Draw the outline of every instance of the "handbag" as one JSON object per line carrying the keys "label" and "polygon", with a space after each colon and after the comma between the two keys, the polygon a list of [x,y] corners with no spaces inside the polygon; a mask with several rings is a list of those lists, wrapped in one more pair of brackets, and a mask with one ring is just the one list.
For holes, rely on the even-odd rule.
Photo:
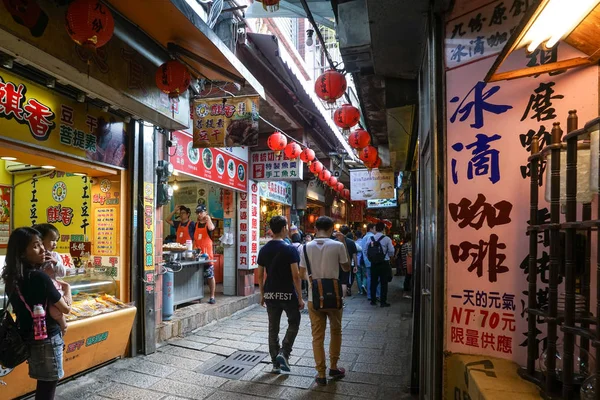
{"label": "handbag", "polygon": [[303,248],[304,255],[307,267],[308,275],[311,285],[313,304],[313,308],[320,311],[342,309],[343,304],[342,293],[342,287],[340,281],[337,279],[312,279],[312,274],[310,261],[307,254],[307,244]]}
{"label": "handbag", "polygon": [[3,309],[0,313],[0,364],[7,368],[14,368],[27,360],[30,356],[30,352],[29,347],[20,335],[17,324],[14,320],[11,314],[7,309],[8,301],[7,302],[8,295],[5,294],[4,304]]}

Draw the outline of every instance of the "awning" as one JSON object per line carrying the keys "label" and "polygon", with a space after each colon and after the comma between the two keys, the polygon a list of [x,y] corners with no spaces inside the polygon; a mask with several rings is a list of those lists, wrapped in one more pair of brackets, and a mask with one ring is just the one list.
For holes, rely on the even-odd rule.
{"label": "awning", "polygon": [[109,0],[111,6],[165,48],[189,65],[194,71],[211,80],[233,82],[250,85],[258,94],[264,97],[264,91],[262,86],[237,58],[234,54],[208,26],[185,0],[157,0],[149,2],[145,0]]}
{"label": "awning", "polygon": [[[249,33],[247,36],[250,43],[242,46],[240,55],[251,70],[258,74],[259,71],[267,71],[274,75],[277,79],[263,80],[268,92],[271,85],[283,85],[288,93],[287,103],[314,121],[313,127],[327,136],[321,139],[329,140],[329,147],[335,149],[340,144],[348,154],[350,158],[355,159],[353,151],[332,119],[331,114],[323,105],[314,92],[313,82],[305,80],[298,68],[292,60],[290,55],[283,48],[279,48],[277,38],[271,35]],[[281,104],[286,103],[281,99]]]}
{"label": "awning", "polygon": [[[279,10],[275,12],[271,12],[264,9],[262,4],[256,1],[248,6],[245,12],[246,18],[308,18],[300,0],[281,0]],[[306,0],[309,8],[316,22],[329,28],[334,29],[334,15],[330,0]]]}

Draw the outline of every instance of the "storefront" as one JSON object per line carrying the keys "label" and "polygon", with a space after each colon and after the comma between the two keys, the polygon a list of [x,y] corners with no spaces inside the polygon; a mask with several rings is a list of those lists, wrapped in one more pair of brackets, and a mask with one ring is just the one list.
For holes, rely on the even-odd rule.
{"label": "storefront", "polygon": [[275,181],[273,182],[259,182],[260,204],[260,231],[261,245],[270,239],[271,234],[269,226],[269,221],[275,216],[280,215],[286,217],[290,222],[290,214],[292,203],[292,183],[281,181]]}
{"label": "storefront", "polygon": [[[0,116],[0,265],[4,266],[4,257],[10,233],[16,228],[44,223],[52,224],[60,233],[56,250],[67,270],[67,276],[63,278],[72,287],[73,301],[71,313],[67,315],[68,329],[65,336],[64,369],[66,378],[103,363],[125,355],[136,313],[129,289],[131,277],[128,260],[131,232],[128,224],[130,201],[126,187],[128,180],[128,153],[127,124],[117,116],[92,105],[79,103],[5,70],[0,70],[0,80],[6,101],[9,95],[16,96],[16,102],[5,103]],[[24,363],[12,370],[2,370],[4,385],[0,386],[0,398],[13,398],[34,391],[36,382],[28,377],[28,365]]]}
{"label": "storefront", "polygon": [[315,234],[316,232],[314,224],[319,216],[326,215],[326,207],[325,186],[319,179],[314,179],[309,182],[307,188],[307,198],[306,209],[300,221],[300,226],[304,233],[308,233]]}

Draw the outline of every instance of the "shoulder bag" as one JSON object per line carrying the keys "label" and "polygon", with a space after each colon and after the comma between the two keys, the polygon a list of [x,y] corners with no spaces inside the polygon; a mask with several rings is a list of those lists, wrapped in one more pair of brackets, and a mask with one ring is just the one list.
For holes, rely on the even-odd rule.
{"label": "shoulder bag", "polygon": [[8,302],[8,294],[5,292],[5,296],[3,309],[0,313],[0,364],[7,368],[14,368],[28,359],[30,355],[29,347],[20,335],[17,324],[13,319],[11,313],[7,311]]}
{"label": "shoulder bag", "polygon": [[310,261],[307,254],[307,244],[303,248],[304,255],[307,267],[308,275],[311,285],[313,304],[313,308],[320,311],[341,309],[343,305],[342,292],[342,287],[340,281],[337,279],[313,279],[312,274]]}

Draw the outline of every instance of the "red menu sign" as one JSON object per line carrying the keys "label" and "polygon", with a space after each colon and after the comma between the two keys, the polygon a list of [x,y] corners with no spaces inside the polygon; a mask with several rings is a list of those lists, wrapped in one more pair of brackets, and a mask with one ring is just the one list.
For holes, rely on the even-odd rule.
{"label": "red menu sign", "polygon": [[237,190],[245,192],[247,189],[247,179],[248,165],[246,161],[243,161],[220,149],[214,148],[210,148],[198,149],[193,147],[193,138],[184,132],[177,131],[173,133],[173,137],[177,142],[175,155],[171,159],[175,169],[180,172]]}

